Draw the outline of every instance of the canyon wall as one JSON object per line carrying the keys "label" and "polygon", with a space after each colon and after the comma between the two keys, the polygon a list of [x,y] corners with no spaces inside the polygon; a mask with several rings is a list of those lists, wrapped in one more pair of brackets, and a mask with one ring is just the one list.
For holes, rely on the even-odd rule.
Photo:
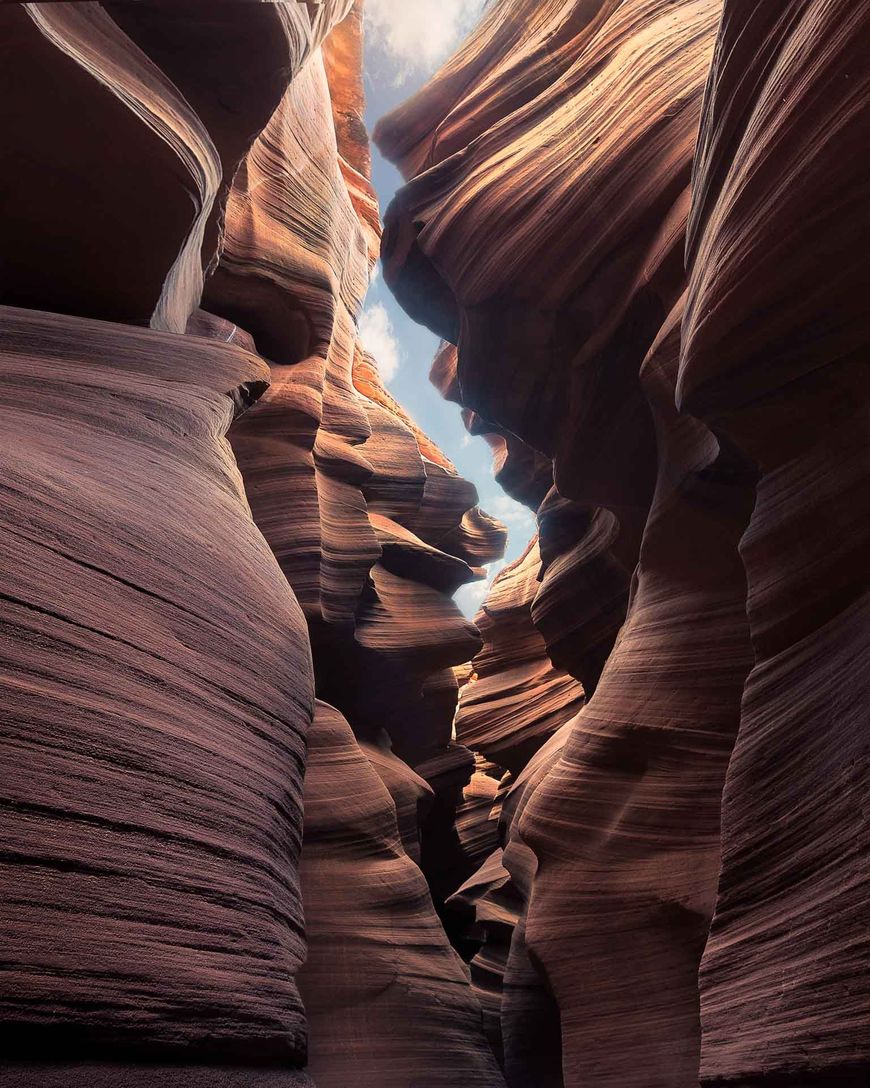
{"label": "canyon wall", "polygon": [[503,1085],[466,969],[444,934],[421,863],[444,898],[475,868],[454,828],[476,761],[452,736],[458,673],[482,642],[450,598],[503,551],[505,529],[476,507],[476,492],[387,392],[357,336],[356,320],[380,244],[380,224],[363,121],[361,7],[347,0],[319,3],[4,4],[0,11],[5,146],[0,354],[4,379],[2,517],[6,562],[2,610],[3,754],[3,1081],[11,1085],[308,1085],[329,1086]]}
{"label": "canyon wall", "polygon": [[[97,3],[0,4],[0,103],[6,156],[0,184],[0,442],[4,587],[0,600],[3,1084],[31,1088],[235,1088],[854,1088],[870,1078],[868,751],[868,210],[865,159],[870,140],[869,3],[843,0],[491,0],[468,41],[415,97],[379,123],[375,140],[407,177],[381,225],[364,122],[362,0]],[[524,554],[497,573],[473,623],[451,598],[504,553],[506,529],[478,508],[476,490],[392,397],[358,335],[358,314],[379,252],[386,280],[408,312],[443,338],[430,379],[492,450],[495,480],[538,519]]]}
{"label": "canyon wall", "polygon": [[[866,45],[870,5],[819,1],[756,5],[736,0],[494,0],[471,37],[420,92],[379,123],[374,139],[408,179],[386,214],[384,275],[407,312],[444,338],[431,378],[493,448],[496,478],[538,514],[539,540],[525,558],[522,616],[509,619],[498,580],[483,608],[478,678],[461,693],[457,734],[517,756],[493,810],[502,830],[499,848],[452,899],[465,927],[482,941],[472,972],[509,1085],[638,1086],[865,1084],[870,1073],[868,754],[867,478],[866,153],[870,110]],[[534,627],[554,667],[582,681],[587,702],[530,760],[526,741],[545,716],[550,690],[519,709],[511,706]],[[494,652],[493,632],[510,622],[507,645]],[[552,1045],[562,1046],[560,1064],[539,1060]]]}

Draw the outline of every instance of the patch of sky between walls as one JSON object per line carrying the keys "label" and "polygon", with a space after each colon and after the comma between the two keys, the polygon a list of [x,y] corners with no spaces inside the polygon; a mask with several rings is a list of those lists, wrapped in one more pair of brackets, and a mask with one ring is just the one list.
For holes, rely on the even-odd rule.
{"label": "patch of sky between walls", "polygon": [[[504,560],[490,565],[486,581],[462,586],[454,598],[465,615],[474,616],[499,568],[519,557],[536,529],[535,518],[527,508],[509,498],[493,479],[490,448],[482,438],[469,436],[461,422],[459,406],[446,402],[429,382],[428,373],[439,342],[431,332],[410,319],[394,299],[378,270],[373,278],[359,322],[360,339],[365,347],[378,361],[383,379],[395,397],[456,465],[460,473],[477,487],[481,507],[507,525],[508,539]],[[471,28],[483,9],[485,0],[365,0],[365,54],[366,122],[370,132],[377,120],[418,90]],[[398,171],[372,147],[372,180],[381,206],[384,210],[403,181]]]}

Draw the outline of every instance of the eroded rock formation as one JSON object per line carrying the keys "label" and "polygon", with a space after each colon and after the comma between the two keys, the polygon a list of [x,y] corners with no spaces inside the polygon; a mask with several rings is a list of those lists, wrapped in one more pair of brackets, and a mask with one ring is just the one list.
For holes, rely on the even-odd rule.
{"label": "eroded rock formation", "polygon": [[401,840],[391,795],[358,744],[348,723],[334,708],[319,702],[309,736],[309,757],[305,783],[305,843],[301,872],[308,923],[309,959],[299,978],[312,1036],[311,1072],[318,1085],[399,1088],[410,1086],[493,1086],[501,1083],[494,1056],[481,1042],[479,1016],[462,964],[435,916],[425,878],[408,856]]}
{"label": "eroded rock formation", "polygon": [[701,127],[688,249],[690,273],[677,394],[682,409],[704,419],[759,468],[755,504],[740,549],[748,584],[747,613],[755,660],[743,693],[740,733],[728,771],[723,808],[723,860],[714,922],[702,963],[703,1081],[744,1085],[787,1083],[860,1084],[870,1069],[870,979],[867,938],[870,915],[870,834],[867,801],[870,784],[868,570],[869,474],[867,263],[870,223],[862,161],[870,138],[870,80],[866,52],[870,13],[867,4],[786,3],[775,9],[727,1]]}
{"label": "eroded rock formation", "polygon": [[[308,1060],[321,1088],[358,1083],[503,1085],[467,974],[440,925],[420,860],[444,898],[476,864],[453,825],[475,765],[472,752],[452,740],[457,675],[481,643],[450,597],[503,550],[504,528],[476,508],[476,491],[390,397],[357,340],[356,319],[378,249],[380,228],[362,119],[361,8],[345,1],[321,4],[39,4],[2,7],[4,116],[13,163],[4,204],[3,303],[0,342],[5,383],[3,524],[8,543],[3,615],[4,755],[4,1028],[4,1084],[308,1085]],[[315,688],[343,712],[318,702],[305,804],[310,820],[300,893],[298,866],[303,826],[302,782]],[[294,978],[305,956],[307,1017]]]}
{"label": "eroded rock formation", "polygon": [[382,240],[364,124],[362,2],[149,2],[0,4],[0,110],[8,166],[0,183],[1,530],[6,560],[0,610],[2,805],[2,1082],[18,1086],[513,1088],[854,1088],[870,1078],[868,751],[868,209],[865,160],[870,137],[869,4],[844,0],[492,0],[475,32],[422,91],[378,126],[377,140],[408,178],[386,217],[384,275],[406,309],[443,338],[430,378],[492,449],[495,479],[538,518],[525,554],[498,574],[473,624],[451,598],[502,554],[506,530],[477,507],[477,492],[388,392],[357,335],[357,319]]}
{"label": "eroded rock formation", "polygon": [[[379,124],[375,139],[409,179],[387,213],[384,274],[408,312],[445,338],[431,377],[446,396],[464,405],[466,426],[491,442],[498,476],[513,495],[538,511],[540,561],[529,610],[553,664],[583,681],[588,702],[552,744],[559,746],[514,814],[502,812],[502,847],[450,902],[482,931],[474,974],[510,1085],[549,1083],[544,1068],[524,1060],[529,1020],[516,1020],[507,1003],[506,946],[526,952],[560,1019],[564,1085],[687,1086],[705,1084],[858,1084],[870,1074],[867,955],[867,702],[860,679],[868,665],[866,455],[854,437],[867,431],[865,204],[859,162],[868,132],[868,69],[858,55],[870,14],[865,3],[595,2],[496,0],[464,46],[422,91]],[[478,690],[495,709],[515,690],[509,653]],[[482,716],[468,690],[471,735],[491,746],[493,715]],[[521,744],[528,714],[517,713],[497,743]],[[555,485],[545,496],[548,459]]]}
{"label": "eroded rock formation", "polygon": [[[297,872],[306,730],[314,702],[311,662],[301,610],[253,521],[225,434],[236,412],[269,381],[265,363],[241,348],[80,318],[4,308],[0,330],[6,403],[3,411],[4,677],[3,972],[4,1059],[67,1060],[145,1056],[156,1062],[304,1063],[305,1019],[293,977],[305,954]],[[247,619],[252,609],[263,617],[255,628]]]}

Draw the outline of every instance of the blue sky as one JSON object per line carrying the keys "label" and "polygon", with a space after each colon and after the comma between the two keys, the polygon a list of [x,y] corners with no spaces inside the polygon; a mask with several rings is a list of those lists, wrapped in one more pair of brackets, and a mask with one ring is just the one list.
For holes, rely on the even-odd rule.
{"label": "blue sky", "polygon": [[[430,331],[412,321],[396,303],[379,273],[369,289],[360,323],[362,341],[379,360],[388,389],[457,466],[462,475],[476,484],[482,508],[501,519],[508,528],[507,562],[519,556],[536,528],[532,513],[507,497],[492,477],[490,449],[483,439],[470,437],[462,424],[459,407],[443,400],[428,380],[429,368],[439,342]],[[367,0],[365,79],[367,102],[366,118],[369,129],[384,115],[417,90],[455,47],[483,8],[483,0]],[[373,182],[383,211],[402,182],[399,172],[373,149]],[[485,585],[478,583],[461,588],[455,599],[466,614],[473,615],[485,595]],[[501,563],[491,566],[490,577],[496,572]]]}

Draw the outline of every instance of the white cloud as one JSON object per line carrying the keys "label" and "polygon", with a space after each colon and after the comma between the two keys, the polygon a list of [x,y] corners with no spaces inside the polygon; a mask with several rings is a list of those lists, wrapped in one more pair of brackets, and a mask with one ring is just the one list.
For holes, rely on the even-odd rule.
{"label": "white cloud", "polygon": [[360,316],[358,327],[359,338],[363,348],[373,356],[377,362],[382,380],[387,383],[395,376],[400,364],[400,347],[395,335],[388,313],[382,303],[376,303],[365,308]]}
{"label": "white cloud", "polygon": [[471,435],[466,433],[461,440],[461,445],[464,449],[470,446],[472,440]]}
{"label": "white cloud", "polygon": [[457,592],[454,598],[456,604],[467,617],[472,618],[482,605],[491,587],[494,577],[505,565],[505,560],[499,560],[488,565],[484,568],[487,572],[486,579],[478,582],[469,583],[461,587]]}
{"label": "white cloud", "polygon": [[378,51],[394,67],[393,82],[398,85],[404,83],[413,72],[430,74],[472,26],[482,11],[485,0],[366,0],[364,11],[368,46]]}
{"label": "white cloud", "polygon": [[527,529],[530,535],[536,528],[536,519],[528,508],[515,501],[504,493],[483,504],[484,508],[489,513],[503,522],[510,528]]}

